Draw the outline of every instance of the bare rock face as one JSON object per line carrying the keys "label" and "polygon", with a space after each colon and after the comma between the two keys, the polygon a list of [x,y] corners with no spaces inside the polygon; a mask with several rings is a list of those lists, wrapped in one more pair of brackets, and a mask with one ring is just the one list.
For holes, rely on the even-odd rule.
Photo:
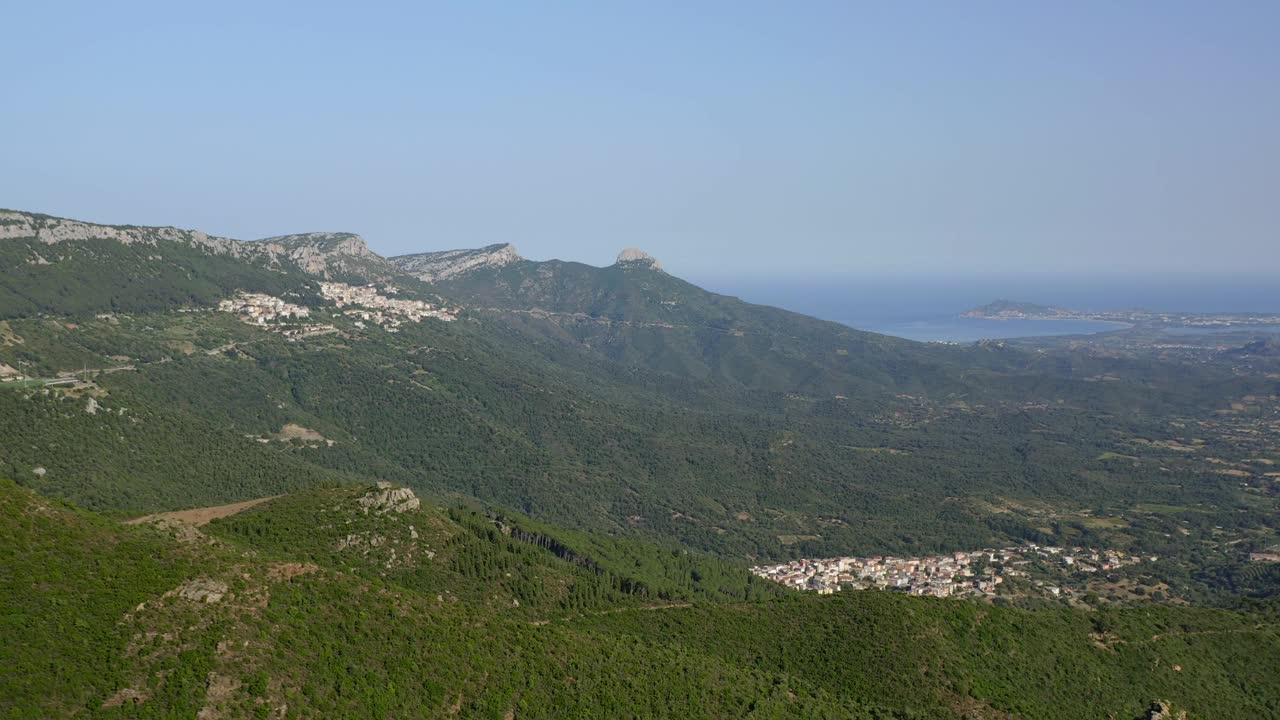
{"label": "bare rock face", "polygon": [[158,518],[150,524],[168,533],[179,542],[187,544],[214,544],[215,540],[202,532],[190,523],[175,519],[165,518]]}
{"label": "bare rock face", "polygon": [[1144,716],[1144,720],[1187,720],[1187,714],[1185,710],[1175,713],[1169,703],[1164,701],[1153,701],[1151,705]]}
{"label": "bare rock face", "polygon": [[[16,211],[0,211],[0,240],[33,238],[49,246],[95,240],[109,240],[128,245],[142,244],[157,247],[163,242],[185,244],[207,253],[259,261],[269,265],[292,264],[307,273],[326,278],[338,275],[356,275],[372,281],[389,277],[394,270],[387,261],[369,249],[363,238],[355,234],[322,232],[280,236],[254,241],[244,241],[208,235],[200,231],[170,227],[116,226],[97,224]],[[29,262],[48,264],[47,260],[38,255]]]}
{"label": "bare rock face", "polygon": [[296,265],[306,273],[320,277],[329,278],[344,274],[359,275],[369,280],[380,279],[390,275],[390,267],[384,259],[372,251],[361,236],[349,233],[335,233],[315,232],[274,237],[247,243],[273,258],[282,258]]}
{"label": "bare rock face", "polygon": [[420,501],[409,488],[394,488],[389,483],[379,482],[374,489],[357,499],[357,503],[361,506],[366,514],[371,511],[377,514],[384,514],[389,512],[402,513],[411,510],[417,510],[420,506]]}
{"label": "bare rock face", "polygon": [[390,258],[391,263],[404,272],[426,282],[434,282],[464,275],[480,269],[501,267],[524,260],[512,244],[496,244],[477,249],[463,249],[405,255]]}
{"label": "bare rock face", "polygon": [[166,595],[171,594],[194,602],[211,603],[220,602],[228,591],[228,585],[223,582],[207,578],[197,578],[184,583]]}
{"label": "bare rock face", "polygon": [[179,242],[203,249],[208,252],[243,257],[253,254],[244,244],[232,239],[211,236],[199,231],[183,230],[172,227],[146,227],[102,225],[15,211],[0,211],[0,240],[16,238],[35,238],[48,245],[69,242],[100,239],[114,240],[123,244],[138,244],[155,245],[161,241]]}
{"label": "bare rock face", "polygon": [[625,248],[617,255],[616,264],[622,266],[644,266],[656,270],[662,270],[662,266],[655,257],[641,250],[634,248]]}

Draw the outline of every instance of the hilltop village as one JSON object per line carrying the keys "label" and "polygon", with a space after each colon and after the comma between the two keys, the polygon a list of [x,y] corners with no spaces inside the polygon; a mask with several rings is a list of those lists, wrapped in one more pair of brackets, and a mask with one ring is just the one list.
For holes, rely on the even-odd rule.
{"label": "hilltop village", "polygon": [[[438,308],[424,301],[393,298],[380,294],[375,285],[357,286],[333,282],[321,282],[320,287],[322,296],[339,307],[356,306],[344,311],[344,315],[357,317],[356,327],[364,327],[364,323],[369,322],[383,327],[394,333],[404,320],[417,323],[426,318],[432,318],[448,321],[456,320],[458,310],[454,308]],[[398,289],[393,286],[385,286],[384,291],[389,294],[398,294]]]}
{"label": "hilltop village", "polygon": [[[903,558],[883,556],[796,560],[783,564],[752,567],[751,573],[795,589],[830,594],[842,589],[890,589],[917,595],[940,597],[969,596],[993,598],[1008,580],[1019,578],[1046,597],[1058,597],[1072,592],[1049,580],[1056,574],[1064,581],[1073,573],[1104,573],[1143,561],[1142,557],[1112,550],[1028,545],[1019,547],[962,552],[929,557]],[[1153,562],[1157,557],[1144,558]]]}
{"label": "hilltop village", "polygon": [[309,317],[310,309],[267,294],[240,292],[234,298],[221,300],[217,309],[222,312],[238,314],[242,320],[250,324],[262,325],[279,320],[300,319]]}
{"label": "hilltop village", "polygon": [[[383,287],[384,296],[375,285],[357,286],[334,282],[320,282],[321,296],[342,311],[342,315],[352,319],[356,328],[365,328],[370,324],[380,326],[388,332],[396,333],[404,322],[419,322],[428,317],[446,321],[456,320],[458,308],[439,308],[425,301],[388,297],[399,292],[394,286]],[[278,332],[290,338],[297,338],[336,332],[336,327],[330,324],[301,324],[297,322],[311,317],[311,309],[264,293],[238,292],[234,298],[221,300],[218,311],[235,314],[244,322]]]}

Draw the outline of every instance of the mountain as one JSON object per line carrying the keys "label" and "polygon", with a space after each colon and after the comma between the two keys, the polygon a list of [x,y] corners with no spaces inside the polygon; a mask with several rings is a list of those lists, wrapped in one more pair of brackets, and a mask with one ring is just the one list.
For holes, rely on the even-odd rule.
{"label": "mountain", "polygon": [[711,293],[662,271],[654,258],[623,252],[619,263],[602,268],[567,261],[517,262],[478,268],[437,280],[433,286],[440,292],[524,332],[588,348],[614,362],[640,366],[696,380],[723,381],[757,389],[851,396],[899,392],[964,392],[964,384],[941,368],[945,357],[920,344],[867,333],[793,313]]}
{"label": "mountain", "polygon": [[142,312],[194,306],[209,306],[239,289],[279,294],[306,291],[308,282],[301,272],[289,273],[278,259],[261,248],[200,232],[172,228],[96,225],[30,213],[0,210],[0,318],[30,316],[42,313],[79,316],[105,312]]}
{"label": "mountain", "polygon": [[479,269],[488,268],[495,268],[523,261],[515,247],[510,244],[495,244],[477,249],[467,249],[431,252],[394,256],[389,259],[390,263],[403,273],[429,283],[460,276]]}
{"label": "mountain", "polygon": [[[431,313],[380,325],[384,311],[323,297],[314,273],[385,272],[354,235],[305,235],[259,243],[207,242],[189,231],[80,225],[19,213],[24,218],[1,244],[0,277],[34,308],[7,304],[0,345],[0,472],[39,492],[103,512],[140,512],[233,502],[330,483],[394,482],[443,501],[475,501],[569,527],[624,537],[665,538],[739,562],[850,554],[921,554],[1032,542],[1071,545],[1108,543],[1165,557],[1196,553],[1202,541],[1218,546],[1217,528],[1268,528],[1276,516],[1274,497],[1240,476],[1269,451],[1246,444],[1251,433],[1225,423],[1219,410],[1240,405],[1259,418],[1275,394],[1275,381],[1227,363],[1180,364],[1072,350],[1028,353],[996,344],[954,347],[895,339],[705,291],[655,267],[653,260],[632,252],[610,267],[514,259],[510,247],[474,252],[459,265],[435,263],[431,285],[402,273],[360,291],[386,309],[401,301],[431,305]],[[214,309],[247,290],[307,311],[307,318],[259,324],[245,314]],[[1214,583],[1161,567],[1161,579],[1189,595],[1217,597]]]}
{"label": "mountain", "polygon": [[1197,718],[1231,719],[1274,716],[1280,691],[1274,672],[1280,640],[1274,617],[1204,609],[1152,606],[1094,611],[1021,610],[873,592],[824,596],[766,592],[748,601],[732,595],[752,587],[752,578],[705,558],[674,553],[664,547],[586,536],[508,516],[432,506],[402,488],[367,486],[334,487],[127,525],[43,498],[0,478],[0,633],[0,716],[14,718],[109,717],[510,717],[770,717],[880,719],[1040,718],[1046,720],[1140,716],[1157,697]]}
{"label": "mountain", "polygon": [[[1135,718],[1157,697],[1202,718],[1267,717],[1277,714],[1275,601],[1280,574],[1263,561],[1280,530],[1273,474],[1280,387],[1256,348],[1184,362],[1077,347],[1030,352],[991,342],[962,347],[903,341],[706,291],[667,273],[653,256],[628,248],[611,267],[523,259],[509,246],[381,259],[355,234],[313,233],[241,242],[178,229],[96,225],[5,210],[0,225],[0,475],[0,530],[0,717],[532,717]],[[792,591],[747,571],[765,561],[868,555],[919,571],[931,591],[962,576],[913,557],[1029,544],[1063,555],[1062,569],[1009,563],[1006,582],[985,602],[849,589],[832,596]]]}
{"label": "mountain", "polygon": [[142,312],[216,305],[218,300],[240,290],[278,295],[288,293],[307,294],[313,292],[311,277],[359,282],[385,280],[397,274],[394,267],[368,248],[361,236],[347,233],[312,233],[284,236],[255,241],[240,241],[172,227],[117,226],[81,222],[26,212],[0,210],[0,318],[27,316],[39,313],[84,315],[105,312]]}
{"label": "mountain", "polygon": [[292,264],[305,273],[326,279],[349,280],[356,282],[385,281],[396,275],[394,267],[379,255],[370,250],[362,237],[349,233],[325,233],[317,232],[273,237],[241,244],[275,260]]}
{"label": "mountain", "polygon": [[656,270],[662,270],[662,267],[656,258],[644,251],[636,248],[624,248],[618,255],[616,259],[616,264],[621,265],[628,265],[640,267],[645,267]]}

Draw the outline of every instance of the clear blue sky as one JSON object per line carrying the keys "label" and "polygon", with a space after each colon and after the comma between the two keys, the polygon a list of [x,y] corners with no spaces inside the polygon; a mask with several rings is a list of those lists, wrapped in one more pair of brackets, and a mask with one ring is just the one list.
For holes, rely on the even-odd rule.
{"label": "clear blue sky", "polygon": [[504,2],[431,3],[9,2],[1,36],[0,205],[104,222],[178,225],[241,238],[320,229],[358,231],[385,254],[513,241],[528,258],[559,257],[606,265],[621,246],[645,247],[678,273],[834,273],[1128,269],[1280,272],[1280,3],[1263,0],[1212,2],[660,2]]}

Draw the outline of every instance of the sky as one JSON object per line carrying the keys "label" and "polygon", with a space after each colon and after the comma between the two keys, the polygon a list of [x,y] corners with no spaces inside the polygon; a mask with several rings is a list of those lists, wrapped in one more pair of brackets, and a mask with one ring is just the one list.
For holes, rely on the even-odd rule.
{"label": "sky", "polygon": [[1280,3],[1244,0],[1217,2],[801,2],[529,2],[452,3],[30,2],[6,6],[0,48],[0,206],[98,222],[173,225],[244,239],[315,230],[359,232],[383,255],[513,242],[525,256],[608,264],[621,247],[643,247],[677,273],[756,276],[1029,272],[1280,272]]}

